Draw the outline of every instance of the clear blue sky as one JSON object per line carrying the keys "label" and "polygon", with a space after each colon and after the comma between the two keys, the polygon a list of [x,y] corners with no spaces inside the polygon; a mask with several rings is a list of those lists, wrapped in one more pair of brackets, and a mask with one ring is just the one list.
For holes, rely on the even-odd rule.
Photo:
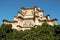
{"label": "clear blue sky", "polygon": [[11,20],[12,21],[15,15],[16,17],[17,15],[17,11],[21,10],[22,5],[23,6],[27,8],[28,7],[38,6],[39,7],[44,10],[44,15],[50,14],[51,19],[56,18],[58,19],[58,22],[56,23],[60,24],[60,0],[0,0],[0,24],[2,24],[2,20],[4,19]]}

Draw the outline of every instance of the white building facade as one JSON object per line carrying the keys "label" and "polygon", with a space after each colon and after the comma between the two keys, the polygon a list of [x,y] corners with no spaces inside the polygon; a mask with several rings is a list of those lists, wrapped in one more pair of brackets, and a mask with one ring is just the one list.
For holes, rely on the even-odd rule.
{"label": "white building facade", "polygon": [[12,29],[22,30],[29,29],[35,26],[36,25],[41,25],[46,21],[48,24],[54,26],[52,25],[57,25],[57,19],[52,19],[51,21],[50,16],[51,15],[44,16],[44,10],[42,10],[39,8],[35,6],[36,7],[30,8],[26,8],[22,7],[20,12],[19,10],[18,12],[18,16],[14,16],[14,20],[13,21],[3,20],[3,23],[6,24],[12,24]]}

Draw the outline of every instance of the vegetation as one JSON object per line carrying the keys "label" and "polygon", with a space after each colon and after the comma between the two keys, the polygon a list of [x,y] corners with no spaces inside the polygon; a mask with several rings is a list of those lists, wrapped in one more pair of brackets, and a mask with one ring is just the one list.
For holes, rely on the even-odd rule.
{"label": "vegetation", "polygon": [[37,28],[33,28],[35,27],[31,28],[31,30],[19,31],[18,31],[14,29],[12,29],[12,25],[10,25],[2,24],[0,28],[0,40],[60,40],[60,25],[56,25],[52,26],[47,24],[48,23],[43,23],[42,26],[37,26]]}

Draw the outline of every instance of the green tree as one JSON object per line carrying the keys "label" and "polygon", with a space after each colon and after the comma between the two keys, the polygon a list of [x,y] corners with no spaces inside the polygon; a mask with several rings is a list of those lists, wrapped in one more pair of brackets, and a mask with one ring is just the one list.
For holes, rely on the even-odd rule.
{"label": "green tree", "polygon": [[0,28],[0,40],[60,40],[60,25],[55,25],[53,26],[49,25],[45,22],[40,26],[41,25],[35,26],[29,30],[26,30],[22,31],[23,30],[17,31],[16,29],[12,29],[12,25],[11,24],[7,25],[6,24],[2,24]]}
{"label": "green tree", "polygon": [[60,40],[60,25],[55,25],[55,30],[56,36],[55,34],[56,38],[54,39],[59,40]]}
{"label": "green tree", "polygon": [[12,28],[11,30],[12,26],[11,24],[7,25],[6,24],[2,24],[0,28],[0,39],[2,40],[6,40],[6,37],[8,33],[12,32]]}

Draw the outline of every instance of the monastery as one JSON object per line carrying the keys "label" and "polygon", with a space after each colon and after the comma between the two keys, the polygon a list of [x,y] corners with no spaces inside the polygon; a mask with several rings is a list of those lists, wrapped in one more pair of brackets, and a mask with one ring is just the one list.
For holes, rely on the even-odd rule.
{"label": "monastery", "polygon": [[22,7],[20,12],[19,10],[18,12],[18,16],[14,16],[14,20],[13,21],[9,21],[4,19],[3,22],[5,24],[12,24],[12,29],[22,30],[29,29],[37,25],[41,25],[45,22],[49,23],[47,24],[54,26],[52,25],[57,25],[57,19],[56,18],[51,20],[50,17],[50,15],[48,15],[44,16],[44,10],[42,10],[39,8],[35,6],[31,8],[26,8]]}

